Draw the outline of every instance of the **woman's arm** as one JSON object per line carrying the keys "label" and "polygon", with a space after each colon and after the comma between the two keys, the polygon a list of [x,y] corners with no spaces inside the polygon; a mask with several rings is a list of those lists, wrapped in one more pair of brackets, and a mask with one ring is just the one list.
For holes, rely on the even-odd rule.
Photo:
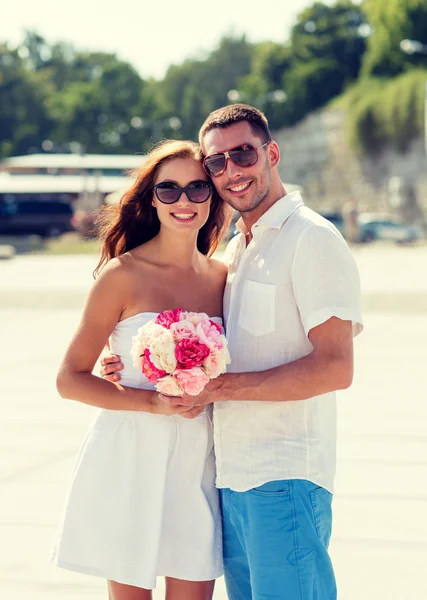
{"label": "woman's arm", "polygon": [[102,379],[91,374],[96,362],[110,334],[120,319],[124,306],[124,298],[129,297],[131,281],[128,270],[114,258],[103,270],[90,291],[81,320],[68,348],[59,370],[57,378],[57,390],[62,397],[82,402],[89,405],[112,410],[144,411],[156,414],[181,414],[190,418],[199,413],[201,409],[189,413],[188,407],[179,406],[178,410],[159,400],[157,392],[122,386]]}

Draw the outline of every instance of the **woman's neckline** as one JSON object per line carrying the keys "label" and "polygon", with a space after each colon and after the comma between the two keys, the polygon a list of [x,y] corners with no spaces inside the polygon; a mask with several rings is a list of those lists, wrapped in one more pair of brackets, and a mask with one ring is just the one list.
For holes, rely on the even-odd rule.
{"label": "woman's neckline", "polygon": [[[153,317],[157,316],[161,313],[159,312],[141,311],[137,313],[119,321],[118,321],[117,325],[121,325],[120,324],[130,320],[134,319],[143,315],[148,315]],[[213,316],[215,317],[208,317],[212,320],[218,320],[222,322],[222,318],[217,316]]]}

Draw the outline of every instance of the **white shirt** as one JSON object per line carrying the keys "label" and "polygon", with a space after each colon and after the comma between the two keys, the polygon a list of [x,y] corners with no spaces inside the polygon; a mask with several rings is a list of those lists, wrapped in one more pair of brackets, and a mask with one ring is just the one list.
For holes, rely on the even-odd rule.
{"label": "white shirt", "polygon": [[[244,372],[261,371],[294,361],[310,353],[313,347],[308,337],[309,330],[333,317],[352,321],[354,336],[363,328],[360,305],[360,279],[354,259],[343,237],[331,223],[305,206],[298,191],[289,194],[277,201],[252,227],[253,238],[246,248],[243,221],[237,223],[241,232],[230,241],[225,257],[229,270],[224,298],[224,315],[231,360],[229,372]],[[290,479],[306,479],[333,492],[336,457],[336,396],[334,392],[303,400],[287,402],[249,401],[222,401],[214,405],[214,429],[218,487],[244,491],[273,480]]]}

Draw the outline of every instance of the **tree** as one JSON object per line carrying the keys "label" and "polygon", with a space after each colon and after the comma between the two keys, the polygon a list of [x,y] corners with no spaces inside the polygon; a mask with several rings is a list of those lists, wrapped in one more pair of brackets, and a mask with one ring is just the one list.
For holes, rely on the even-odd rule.
{"label": "tree", "polygon": [[29,71],[26,67],[23,59],[16,48],[10,49],[6,43],[0,46],[0,95],[1,99],[0,112],[0,156],[7,156],[13,154],[24,154],[30,151],[39,150],[41,141],[50,134],[52,123],[46,105],[47,98],[51,95],[53,88],[46,74],[35,71]]}
{"label": "tree", "polygon": [[258,44],[254,51],[253,66],[251,72],[243,81],[243,88],[247,97],[256,103],[257,98],[268,98],[268,93],[274,90],[283,90],[287,98],[286,102],[263,101],[262,106],[273,129],[294,124],[310,112],[324,105],[358,78],[366,45],[366,33],[368,29],[365,16],[361,7],[350,0],[341,0],[332,6],[317,1],[298,15],[297,21],[292,29],[289,43],[283,45],[271,43]]}
{"label": "tree", "polygon": [[137,72],[126,62],[119,60],[114,54],[87,53],[76,55],[71,70],[74,76],[70,81],[64,83],[63,88],[49,99],[48,105],[55,122],[52,140],[61,146],[71,141],[78,141],[89,152],[130,152],[130,145],[127,139],[131,129],[131,121],[139,105],[143,89],[143,81]]}
{"label": "tree", "polygon": [[217,48],[203,60],[188,59],[181,65],[174,65],[169,68],[165,77],[159,84],[157,98],[163,112],[163,116],[177,115],[182,121],[181,135],[188,138],[197,139],[198,130],[209,112],[228,103],[227,92],[237,87],[241,78],[249,73],[251,68],[253,47],[244,36],[240,37],[225,36],[221,39]]}
{"label": "tree", "polygon": [[365,0],[364,7],[369,21],[373,28],[373,32],[368,41],[368,46],[363,63],[363,75],[367,76],[372,75],[376,76],[389,77],[397,75],[416,66],[420,66],[425,57],[414,55],[413,57],[409,57],[403,53],[400,47],[400,42],[404,39],[412,39],[427,43],[427,4],[425,0]]}
{"label": "tree", "polygon": [[293,69],[289,70],[285,76],[284,83],[288,96],[284,118],[284,123],[288,125],[292,125],[300,120],[309,113],[323,106],[332,98],[340,94],[342,90],[345,75],[341,66],[333,60],[323,59],[309,61],[305,64],[301,63],[296,65]]}
{"label": "tree", "polygon": [[305,63],[317,60],[327,60],[340,65],[345,84],[357,78],[361,67],[362,60],[366,47],[366,17],[361,7],[350,0],[340,0],[332,6],[317,1],[311,6],[302,11],[291,33],[291,44],[296,63]]}

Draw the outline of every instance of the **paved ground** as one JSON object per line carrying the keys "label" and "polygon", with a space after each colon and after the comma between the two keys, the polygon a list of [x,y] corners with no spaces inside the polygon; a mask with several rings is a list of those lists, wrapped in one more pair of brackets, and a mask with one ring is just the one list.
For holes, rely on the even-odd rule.
{"label": "paved ground", "polygon": [[[96,265],[96,258],[91,255],[61,256],[27,255],[18,255],[10,260],[0,260],[0,307],[21,307],[45,306],[46,308],[69,307],[75,308],[81,306],[92,282],[92,272]],[[422,312],[426,311],[427,279],[426,275],[427,255],[427,245],[402,247],[386,244],[356,245],[353,250],[361,272],[365,306],[367,310]]]}
{"label": "paved ground", "polygon": [[[425,389],[425,341],[427,337],[427,248],[372,248],[356,250],[365,290],[365,331],[356,342],[356,380],[351,389],[340,394],[337,492],[334,503],[335,520],[331,552],[335,564],[341,600],[420,600],[427,597],[427,433],[427,409]],[[78,320],[82,299],[89,285],[93,257],[16,257],[11,262],[0,262],[0,359],[4,373],[0,404],[0,587],[0,600],[86,600],[106,597],[103,581],[55,569],[49,562],[49,555],[77,448],[94,414],[94,409],[59,399],[54,384],[56,371],[66,345]],[[214,600],[225,600],[224,584],[220,579]],[[162,598],[162,586],[154,598]]]}

